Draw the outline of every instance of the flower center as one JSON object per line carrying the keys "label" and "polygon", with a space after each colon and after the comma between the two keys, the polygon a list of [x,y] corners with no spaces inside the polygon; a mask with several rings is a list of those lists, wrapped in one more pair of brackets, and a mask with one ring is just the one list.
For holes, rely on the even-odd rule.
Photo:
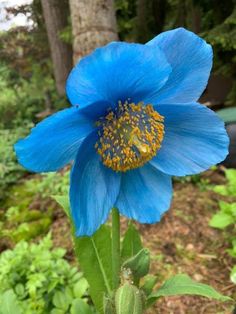
{"label": "flower center", "polygon": [[110,111],[106,116],[99,119],[96,124],[100,127],[99,138],[95,145],[96,150],[101,157],[104,165],[116,171],[120,171],[124,172],[131,169],[137,168],[143,165],[154,157],[159,149],[160,149],[164,134],[164,118],[158,112],[154,110],[152,105],[145,105],[142,103],[135,104],[126,102],[122,105],[121,101],[118,106],[114,111]]}

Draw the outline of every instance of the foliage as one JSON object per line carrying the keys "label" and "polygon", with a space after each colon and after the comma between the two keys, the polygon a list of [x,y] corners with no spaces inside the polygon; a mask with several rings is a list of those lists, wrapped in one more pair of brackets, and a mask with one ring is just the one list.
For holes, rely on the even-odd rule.
{"label": "foliage", "polygon": [[[235,80],[236,74],[236,59],[235,55],[236,51],[236,7],[234,7],[229,15],[222,18],[220,24],[218,19],[217,22],[211,29],[207,29],[203,34],[207,41],[211,43],[214,47],[215,59],[215,70],[220,73],[224,74],[224,75],[233,77]],[[228,95],[228,99],[227,103],[230,104],[235,105],[236,95],[236,82],[234,81],[233,87],[230,94]],[[214,16],[214,13],[211,9],[209,12],[208,19],[210,15]]]}
{"label": "foliage", "polygon": [[90,286],[90,291],[92,299],[99,313],[103,313],[103,299],[106,297],[111,296],[112,288],[112,280],[111,257],[111,238],[110,231],[107,227],[103,226],[94,236],[90,237],[84,237],[76,238],[76,251],[79,261],[80,266],[83,271],[86,278]]}
{"label": "foliage", "polygon": [[[121,257],[123,261],[124,261],[134,256],[142,249],[142,245],[139,233],[138,232],[134,225],[131,222],[124,236],[123,241],[121,253]],[[132,243],[132,245],[129,244]]]}
{"label": "foliage", "polygon": [[219,0],[210,1],[206,0],[185,0],[181,1],[177,0],[116,0],[117,19],[119,35],[122,40],[145,42],[149,40],[160,32],[182,26],[202,36],[213,46],[214,54],[214,72],[222,74],[233,78],[234,82],[231,91],[228,96],[227,104],[234,105],[236,100],[236,56],[235,58],[236,46],[235,44],[236,40],[236,9],[234,0],[223,2]]}
{"label": "foliage", "polygon": [[6,32],[1,32],[0,41],[0,57],[2,61],[8,65],[13,75],[12,80],[13,82],[22,77],[26,79],[31,76],[31,67],[33,64],[37,64],[41,67],[45,74],[49,71],[48,64],[49,48],[44,20],[42,12],[41,1],[39,0],[33,0],[31,4],[21,5],[10,7],[8,4],[7,11],[7,18],[11,18],[20,14],[25,15],[31,23],[31,25],[23,27],[15,27]]}
{"label": "foliage", "polygon": [[23,125],[25,121],[38,122],[37,114],[48,114],[54,109],[65,107],[66,99],[58,96],[55,87],[53,76],[52,64],[50,58],[50,54],[44,20],[42,13],[41,0],[34,0],[30,4],[11,7],[7,7],[9,17],[16,16],[23,13],[31,22],[28,27],[15,27],[6,32],[0,32],[0,57],[1,61],[0,68],[0,128],[14,128],[19,125]]}
{"label": "foliage", "polygon": [[189,176],[181,177],[174,177],[174,182],[187,183],[191,183],[195,185],[202,191],[203,191],[207,190],[210,186],[210,184],[209,179],[203,178],[201,174],[198,174]]}
{"label": "foliage", "polygon": [[136,1],[134,0],[126,1],[128,0],[115,0],[115,5],[116,13],[118,28],[119,38],[120,36],[121,40],[126,40],[132,37],[133,30],[135,26],[135,19],[136,5]]}
{"label": "foliage", "polygon": [[8,208],[2,216],[2,219],[0,235],[9,238],[14,244],[22,240],[30,240],[40,235],[47,233],[51,225],[55,207],[47,195],[61,193],[68,193],[69,175],[67,171],[62,173],[50,173],[39,176],[36,176],[17,185],[11,188],[8,193],[10,195],[5,200],[3,204]]}
{"label": "foliage", "polygon": [[218,185],[213,188],[213,189],[215,192],[225,196],[236,196],[236,169],[226,169],[225,172],[226,177],[227,181],[227,184],[223,185]]}
{"label": "foliage", "polygon": [[13,7],[8,7],[7,10],[9,17],[15,16],[19,14],[25,14],[32,23],[31,27],[15,27],[6,32],[0,32],[0,57],[1,61],[0,72],[0,78],[1,82],[0,91],[0,124],[4,127],[11,128],[20,123],[22,125],[25,120],[33,121],[34,114],[43,110],[45,107],[44,90],[51,91],[53,87],[52,72],[49,57],[49,52],[43,18],[41,10],[40,1],[36,0],[30,5],[25,5]]}
{"label": "foliage", "polygon": [[[225,297],[209,286],[201,283],[195,282],[186,275],[177,275],[170,280],[166,281],[164,285],[154,293],[151,288],[148,293],[150,294],[145,296],[145,290],[140,289],[139,284],[140,280],[145,277],[148,271],[150,262],[149,255],[147,253],[147,249],[141,249],[137,254],[123,263],[121,270],[121,286],[116,293],[115,298],[116,310],[125,309],[124,305],[127,301],[128,296],[126,294],[130,296],[131,305],[140,309],[140,304],[145,303],[145,307],[149,307],[151,305],[162,296],[187,294],[194,295],[199,295],[223,301],[227,301],[231,298]],[[105,230],[103,226],[90,238],[76,238],[77,252],[81,267],[91,287],[94,291],[103,291],[107,299],[107,303],[113,303],[112,296],[110,289],[105,289],[103,285],[98,284],[98,279],[100,275],[108,275],[107,280],[107,284],[111,278],[109,273],[104,271],[101,265],[107,266],[109,254],[109,250],[102,248],[102,243],[109,238],[108,229]],[[93,280],[89,279],[88,274],[90,276],[96,260],[100,266],[93,275]],[[88,246],[86,245],[89,240],[92,244],[96,243],[93,250],[91,245],[90,253],[88,256]],[[130,241],[129,246],[133,248],[134,244],[132,241],[134,238],[129,237]],[[87,264],[93,259],[93,266]],[[81,256],[83,256],[82,264],[81,261]],[[101,262],[99,264],[98,255]],[[134,292],[136,296],[133,300]],[[93,242],[95,238],[97,242]],[[104,262],[104,258],[106,258],[105,264]],[[104,283],[106,277],[104,276]],[[117,304],[119,304],[118,309]],[[127,239],[126,234],[125,237]]]}
{"label": "foliage", "polygon": [[45,198],[51,195],[64,194],[68,194],[69,178],[69,171],[66,171],[62,172],[46,173],[25,182],[26,186],[25,185],[26,190],[33,194],[37,194],[41,196],[39,197]]}
{"label": "foliage", "polygon": [[[18,243],[14,249],[3,252],[0,256],[0,279],[1,283],[0,290],[0,314],[16,313],[29,314],[44,314],[48,313],[55,314],[65,314],[69,313],[74,314],[79,305],[85,303],[84,308],[88,310],[86,313],[93,314],[92,308],[86,307],[86,303],[91,301],[88,294],[88,283],[82,275],[63,258],[65,254],[65,250],[60,248],[52,249],[52,242],[49,234],[38,244],[29,244],[25,242]],[[10,311],[8,305],[13,307],[13,304],[17,305],[14,311]]]}
{"label": "foliage", "polygon": [[13,148],[14,143],[21,137],[25,135],[28,130],[29,125],[24,128],[19,128],[12,130],[0,130],[0,199],[2,199],[5,193],[8,186],[18,180],[26,171],[21,167],[17,161]]}
{"label": "foliage", "polygon": [[236,107],[232,107],[228,108],[225,108],[217,111],[218,116],[226,123],[229,123],[236,122]]}
{"label": "foliage", "polygon": [[9,238],[14,244],[22,240],[30,240],[36,237],[44,234],[48,231],[50,226],[52,222],[52,214],[49,210],[46,214],[38,210],[34,209],[29,210],[28,208],[23,208],[23,210],[20,210],[20,206],[15,206],[9,208],[6,212],[3,219],[5,219],[1,223],[1,227],[0,236]]}
{"label": "foliage", "polygon": [[43,73],[39,64],[31,64],[31,75],[26,79],[20,77],[13,81],[14,75],[7,65],[1,64],[0,65],[0,128],[12,129],[32,122],[37,123],[39,113],[45,112],[46,115],[55,107],[60,108],[65,101],[63,99],[59,99],[56,93],[54,83],[52,76]]}
{"label": "foliage", "polygon": [[[210,219],[209,225],[215,228],[222,229],[220,230],[230,231],[225,233],[226,237],[230,239],[232,244],[232,248],[228,250],[229,254],[235,258],[236,256],[236,242],[235,233],[234,231],[232,237],[232,229],[235,229],[236,221],[236,202],[231,202],[231,203],[220,201],[219,204],[220,210]],[[213,188],[214,191],[224,196],[236,197],[236,169],[226,169],[225,172],[227,180],[227,184],[223,185],[218,185]],[[231,279],[236,285],[236,267],[235,265],[231,271]]]}
{"label": "foliage", "polygon": [[123,40],[142,42],[143,43],[147,41],[159,33],[164,29],[165,19],[169,5],[167,1],[159,0],[158,1],[154,0],[115,0],[116,13],[118,28],[119,37]]}
{"label": "foliage", "polygon": [[[148,272],[150,264],[150,258],[149,251],[143,248],[139,233],[132,223],[130,223],[125,233],[121,246],[121,251],[122,265],[120,271],[120,286],[117,288],[114,283],[112,273],[112,261],[111,248],[113,244],[111,236],[111,227],[102,225],[91,237],[82,237],[74,238],[76,250],[76,254],[79,260],[80,266],[90,287],[91,297],[99,313],[142,313],[142,308],[146,308],[150,306],[162,296],[187,294],[194,295],[199,295],[223,301],[227,301],[231,299],[220,294],[210,286],[196,282],[186,275],[182,274],[177,275],[166,281],[161,288],[156,291],[153,290],[157,281],[157,277],[146,276]],[[57,196],[55,197],[63,207],[70,219],[68,196]]]}
{"label": "foliage", "polygon": [[[150,264],[149,250],[143,248],[139,234],[134,225],[130,224],[124,236],[121,247],[121,286],[115,294],[111,271],[112,257],[110,253],[112,244],[110,227],[102,227],[92,238],[84,237],[75,239],[76,250],[85,278],[63,258],[66,251],[59,249],[52,250],[52,244],[49,236],[43,239],[38,245],[19,242],[13,250],[6,251],[0,255],[0,314],[64,314],[90,314],[96,312],[90,305],[90,298],[88,294],[88,283],[93,302],[101,314],[105,308],[109,314],[118,309],[121,313],[126,307],[127,294],[131,295],[136,304],[145,303],[146,308],[162,296],[188,294],[202,295],[223,301],[227,299],[208,286],[192,281],[188,276],[180,274],[168,279],[157,291],[155,287],[158,277],[146,277]],[[12,146],[17,139],[24,136],[30,126],[29,121],[36,123],[40,118],[65,105],[66,99],[57,97],[40,0],[33,0],[31,4],[9,9],[9,15],[26,14],[32,21],[31,27],[19,27],[0,34],[0,130],[0,145],[0,161],[1,179],[0,184],[1,198],[7,187],[18,180],[24,173],[23,168],[17,164]],[[235,78],[235,28],[236,20],[233,0],[224,3],[220,1],[193,0],[189,1],[167,0],[115,0],[119,35],[122,40],[145,42],[161,31],[176,27],[182,26],[201,34],[212,44],[215,52],[215,71]],[[66,213],[70,217],[68,198],[60,195],[68,195],[68,172],[33,177],[21,185],[8,190],[11,198],[16,200],[13,207],[6,199],[7,210],[4,214],[1,226],[1,235],[9,237],[15,242],[25,239],[29,240],[47,232],[52,221],[53,211],[44,201],[51,195],[64,207]],[[235,225],[235,203],[220,202],[220,210],[212,219],[210,225],[221,229]],[[235,196],[236,174],[230,169],[227,173],[228,185],[215,187],[215,191],[224,195]],[[198,176],[193,176],[183,180],[197,184],[202,190],[208,186],[208,181]],[[60,34],[61,40],[71,43],[71,26],[69,25]],[[229,96],[229,103],[233,103],[236,96],[235,87]],[[236,242],[232,241],[233,246],[229,253],[236,257]],[[236,282],[236,266],[231,273],[232,282]],[[40,208],[34,208],[38,197]],[[25,124],[25,130],[17,127]]]}
{"label": "foliage", "polygon": [[68,25],[60,32],[59,36],[62,41],[68,44],[72,44],[73,43],[72,30],[71,19],[69,19]]}
{"label": "foliage", "polygon": [[204,296],[209,298],[213,298],[222,301],[229,301],[231,298],[224,296],[223,296],[216,291],[216,290],[209,286],[201,283],[195,282],[188,276],[184,274],[179,274],[175,276],[174,276],[166,281],[158,290],[150,295],[148,299],[148,303],[151,303],[157,299],[164,296],[187,295],[195,295]]}
{"label": "foliage", "polygon": [[236,203],[229,203],[221,201],[219,204],[220,208],[220,209],[212,218],[209,223],[209,225],[215,228],[223,229],[235,223],[236,223]]}

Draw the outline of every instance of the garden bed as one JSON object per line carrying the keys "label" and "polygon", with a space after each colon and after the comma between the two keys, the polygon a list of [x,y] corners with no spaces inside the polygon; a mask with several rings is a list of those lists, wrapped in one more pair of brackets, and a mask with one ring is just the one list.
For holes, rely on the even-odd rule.
{"label": "garden bed", "polygon": [[[136,224],[142,235],[146,246],[150,249],[152,258],[151,269],[151,273],[157,275],[160,283],[172,275],[179,273],[186,273],[196,280],[202,282],[210,284],[222,293],[236,298],[236,287],[230,280],[229,275],[234,261],[229,256],[226,251],[231,244],[225,240],[223,232],[213,228],[208,225],[209,221],[212,216],[219,208],[218,204],[219,200],[231,201],[232,197],[225,197],[215,193],[209,188],[210,184],[220,184],[224,183],[225,178],[219,170],[205,172],[204,176],[190,180],[186,179],[175,181],[174,186],[174,196],[171,208],[164,216],[160,223],[152,225],[142,225]],[[151,314],[157,313],[164,314],[199,314],[203,313],[208,314],[232,313],[232,304],[214,301],[199,297],[184,296],[182,297],[163,298],[150,310],[146,313]],[[70,230],[70,226],[67,218],[60,207],[50,198],[45,198],[40,201],[40,196],[38,195],[29,209],[33,209],[42,210],[42,204],[49,208],[50,215],[52,222],[50,229],[52,233],[52,237],[55,247],[61,247],[65,248],[67,252],[66,257],[73,265],[75,260]],[[3,251],[8,247],[8,242],[3,237],[0,241],[0,245]],[[122,229],[125,229],[126,223],[126,219],[122,218]],[[40,236],[34,239],[34,242],[38,240]],[[12,197],[12,202],[17,200]]]}

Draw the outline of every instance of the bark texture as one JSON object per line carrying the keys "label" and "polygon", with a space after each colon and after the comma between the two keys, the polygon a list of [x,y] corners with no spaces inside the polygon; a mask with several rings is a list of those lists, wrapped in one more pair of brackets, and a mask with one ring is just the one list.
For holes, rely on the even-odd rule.
{"label": "bark texture", "polygon": [[67,26],[68,22],[67,20],[69,12],[69,8],[68,1],[64,0],[60,0],[60,5],[58,0],[41,0],[43,11],[47,32],[51,53],[53,63],[53,67],[57,90],[60,96],[65,93],[65,84],[68,74],[72,67],[72,46],[66,43],[61,40],[59,35],[62,30]]}
{"label": "bark texture", "polygon": [[93,50],[98,47],[102,46],[111,41],[117,40],[118,38],[117,34],[115,13],[113,0],[70,0],[70,5],[72,22],[73,36],[74,41],[73,44],[73,58],[75,63],[82,57],[88,54]]}
{"label": "bark texture", "polygon": [[164,29],[165,22],[168,5],[167,1],[165,0],[153,0],[152,4],[153,14],[155,22],[156,30],[155,28],[155,33],[157,34],[161,33]]}
{"label": "bark texture", "polygon": [[137,24],[137,41],[141,43],[144,43],[148,41],[148,26],[147,22],[148,18],[147,3],[148,0],[137,0]]}

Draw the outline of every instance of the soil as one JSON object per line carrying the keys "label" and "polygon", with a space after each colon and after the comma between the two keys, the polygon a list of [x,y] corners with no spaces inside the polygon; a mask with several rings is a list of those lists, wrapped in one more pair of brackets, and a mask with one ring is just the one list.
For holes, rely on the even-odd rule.
{"label": "soil", "polygon": [[[233,264],[232,260],[226,252],[229,245],[224,239],[222,231],[215,230],[207,225],[212,215],[216,212],[219,196],[210,191],[201,191],[192,184],[176,184],[173,203],[170,210],[158,225],[148,226],[140,226],[145,245],[150,249],[153,255],[153,260],[151,272],[158,275],[161,281],[176,273],[186,273],[194,279],[201,282],[209,284],[223,294],[231,296],[236,295],[236,286],[230,282],[229,275],[230,270]],[[160,313],[165,314],[209,314],[232,313],[232,304],[222,303],[209,300],[205,298],[185,296],[183,297],[174,297],[162,298],[155,306],[148,314]]]}
{"label": "soil", "polygon": [[[209,221],[212,216],[218,209],[218,201],[223,199],[231,201],[232,199],[221,196],[205,188],[204,181],[196,184],[191,183],[175,182],[174,187],[174,195],[171,208],[164,216],[160,223],[152,225],[142,225],[136,224],[142,235],[143,241],[145,246],[150,249],[152,258],[151,273],[157,275],[160,283],[176,273],[186,273],[197,281],[211,285],[222,294],[236,297],[236,286],[231,282],[229,277],[230,271],[234,263],[226,251],[230,244],[226,240],[222,231],[214,229],[208,226]],[[180,297],[174,297],[162,298],[153,307],[145,313],[149,314],[229,314],[233,313],[233,304],[229,302],[223,303],[205,298],[201,297],[182,296]],[[70,234],[70,228],[66,217],[61,213],[56,221],[55,219],[52,227],[53,237],[56,245],[61,246],[67,249],[67,258],[72,261],[74,260],[72,244]],[[213,172],[209,171],[204,174],[203,178],[207,182],[215,184],[220,184],[224,183],[224,178],[220,172],[215,171]],[[122,230],[126,225],[126,221],[123,217],[122,222]]]}

